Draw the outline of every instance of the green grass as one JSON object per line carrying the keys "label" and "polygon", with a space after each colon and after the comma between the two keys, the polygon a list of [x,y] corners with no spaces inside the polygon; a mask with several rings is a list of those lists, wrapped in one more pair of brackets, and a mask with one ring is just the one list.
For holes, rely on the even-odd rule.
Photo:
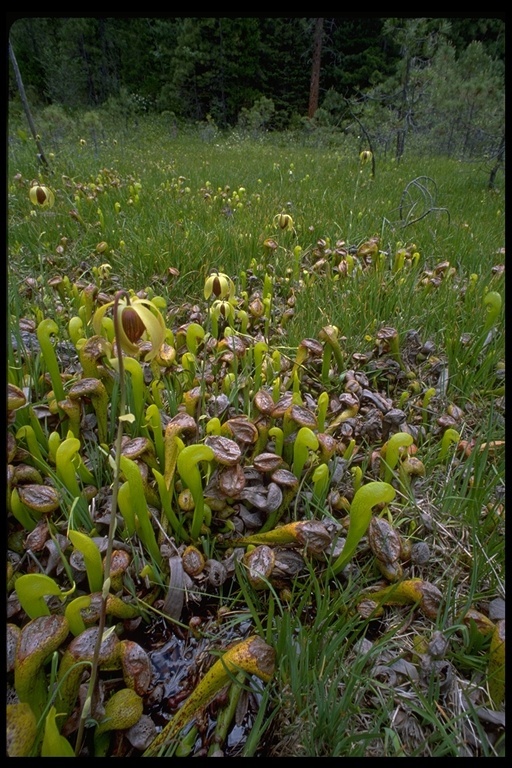
{"label": "green grass", "polygon": [[[200,442],[213,426],[212,399],[227,395],[233,414],[255,419],[253,348],[234,365],[220,348],[208,347],[213,327],[203,292],[205,280],[214,268],[234,279],[237,311],[248,312],[248,332],[241,337],[268,343],[262,374],[265,388],[300,389],[302,401],[314,409],[320,393],[327,390],[333,406],[356,371],[364,389],[402,409],[425,472],[412,487],[405,486],[398,471],[392,476],[397,495],[385,514],[408,544],[428,544],[429,559],[404,565],[406,578],[420,578],[442,591],[441,605],[434,620],[409,605],[387,606],[382,617],[365,616],[357,609],[363,593],[383,580],[365,538],[347,572],[330,580],[322,559],[304,555],[305,567],[296,577],[255,590],[242,567],[212,600],[233,617],[227,635],[243,634],[248,623],[276,652],[275,674],[270,684],[245,691],[264,702],[245,734],[244,756],[462,756],[470,730],[471,756],[495,756],[503,753],[502,731],[484,727],[475,710],[492,706],[487,681],[489,643],[470,634],[463,620],[470,607],[486,612],[491,601],[504,595],[504,246],[504,183],[489,191],[485,163],[462,163],[442,158],[407,157],[400,165],[378,156],[374,179],[347,137],[340,137],[339,146],[309,146],[298,138],[269,135],[249,140],[234,132],[208,139],[191,127],[173,136],[162,119],[144,118],[131,128],[105,123],[101,140],[93,140],[78,116],[71,131],[57,139],[43,129],[43,142],[52,166],[48,172],[37,165],[33,143],[21,136],[11,114],[8,155],[8,263],[8,382],[30,393],[29,405],[15,412],[8,426],[15,439],[20,428],[33,423],[45,458],[51,453],[48,440],[65,440],[68,426],[51,407],[44,355],[23,353],[28,336],[44,318],[55,319],[65,388],[80,378],[79,347],[93,336],[92,313],[120,288],[157,300],[178,357],[163,373],[147,365],[142,405],[127,376],[128,406],[140,419],[125,425],[125,436],[155,438],[145,421],[145,409],[154,401],[170,418],[182,409],[194,384],[201,389],[195,414]],[[382,445],[362,430],[355,456],[339,474],[331,461],[330,478],[339,496],[351,499],[356,465],[365,483],[379,478],[378,455]],[[288,378],[302,339],[316,339],[327,324],[338,328],[343,366],[333,363],[325,381],[318,359],[304,360],[296,383]],[[330,499],[320,508],[311,502],[312,481],[308,464],[297,493],[280,522],[313,518],[339,525],[347,510]],[[96,503],[100,508],[112,480],[112,468],[94,438],[94,413],[85,405],[80,454],[102,492]],[[223,537],[231,521],[218,518],[214,516],[196,544],[210,560],[224,558]],[[151,580],[150,556],[138,538],[129,542],[138,569],[126,582],[132,596],[142,589],[139,573]],[[33,207],[28,192],[34,179],[54,190],[56,204],[47,210]],[[73,497],[50,469],[44,481],[56,483],[65,496],[60,518],[49,529],[65,533]],[[466,454],[451,444],[444,462],[438,456],[447,425],[474,448]],[[182,326],[194,321],[203,325],[205,340],[191,355]],[[111,384],[107,443],[112,446],[117,428],[118,386]],[[389,326],[397,331],[398,353],[379,347],[379,331]],[[438,631],[448,643],[440,660],[425,649]],[[252,316],[251,305],[271,291],[267,317]],[[68,321],[81,318],[84,338],[73,344]],[[9,542],[18,542],[21,525],[9,509]],[[293,217],[293,229],[280,230],[276,218],[282,212]],[[335,432],[342,454],[351,436],[338,428]],[[363,248],[373,237],[378,242],[371,259],[365,260]],[[18,544],[17,571],[26,572],[24,548]],[[204,637],[215,643],[215,625],[204,625]],[[15,466],[31,460],[24,452],[11,458]],[[70,282],[55,288],[50,280],[59,276]],[[353,269],[346,275],[341,266],[352,259]],[[400,249],[407,249],[405,264],[399,262]],[[216,480],[203,469],[204,483]],[[26,482],[16,474],[11,487]],[[152,585],[161,591],[161,573]],[[369,405],[359,410],[359,426]],[[243,315],[236,314],[236,335]]]}

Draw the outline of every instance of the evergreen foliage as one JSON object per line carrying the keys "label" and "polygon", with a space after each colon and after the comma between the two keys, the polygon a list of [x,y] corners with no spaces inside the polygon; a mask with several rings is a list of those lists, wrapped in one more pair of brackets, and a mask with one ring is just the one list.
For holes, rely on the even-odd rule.
{"label": "evergreen foliage", "polygon": [[[204,123],[217,131],[238,126],[252,130],[282,131],[290,128],[328,126],[339,131],[354,131],[371,138],[375,148],[394,153],[397,160],[419,140],[432,151],[463,157],[481,155],[496,156],[504,133],[504,19],[498,17],[480,18],[393,18],[338,16],[324,19],[321,61],[319,108],[313,118],[307,118],[311,73],[315,17],[138,17],[96,16],[92,17],[30,17],[18,19],[10,26],[10,39],[32,108],[63,108],[68,115],[75,110],[105,110],[129,120],[144,112],[171,113],[175,122]],[[12,67],[9,72],[9,96],[13,109],[19,100]]]}

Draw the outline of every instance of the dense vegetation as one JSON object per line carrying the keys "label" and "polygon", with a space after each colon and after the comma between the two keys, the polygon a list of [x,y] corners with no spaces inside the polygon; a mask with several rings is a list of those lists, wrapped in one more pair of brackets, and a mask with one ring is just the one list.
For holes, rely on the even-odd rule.
{"label": "dense vegetation", "polygon": [[[11,34],[32,109],[33,131],[15,93],[8,112],[7,558],[7,752],[9,756],[495,757],[505,755],[505,513],[504,152],[481,149],[500,145],[501,76],[494,24],[480,26],[483,42],[469,45],[466,33],[471,21],[451,26],[451,45],[442,47],[444,72],[467,70],[467,84],[432,78],[440,61],[421,68],[415,58],[389,56],[387,74],[363,93],[352,83],[313,119],[303,118],[309,84],[303,76],[315,25],[304,19],[179,19],[25,19]],[[227,90],[211,109],[226,57],[214,38],[221,28],[232,49],[261,33],[276,34],[272,51],[297,72],[281,96],[262,90],[246,108]],[[169,99],[179,93],[147,60],[143,34],[159,31],[173,50],[182,45],[182,67],[193,65],[200,113],[164,111],[156,105],[166,85]],[[123,89],[129,82],[118,57],[128,39],[148,70],[146,101]],[[407,60],[406,98],[417,93],[413,119],[380,99]],[[78,88],[83,72],[102,68],[118,81],[94,103],[102,77],[91,91]],[[61,44],[41,51],[42,70],[22,42],[53,29]],[[298,29],[304,32],[302,67],[287,59]],[[370,21],[379,46],[398,20]],[[432,21],[411,19],[404,32],[441,31]],[[104,55],[92,56],[90,31],[100,29]],[[428,120],[435,97],[447,130]],[[324,20],[327,41],[331,42],[341,20]],[[478,128],[479,105],[487,103],[486,132]],[[363,28],[353,21],[354,56]],[[67,104],[64,85],[68,90],[87,102]],[[61,96],[54,100],[47,89],[61,80]],[[135,54],[130,63],[135,78],[141,63]],[[84,55],[75,70],[77,40]],[[480,75],[487,89],[471,91]]]}
{"label": "dense vegetation", "polygon": [[[12,23],[9,36],[31,104],[47,107],[50,120],[57,105],[71,115],[74,109],[116,109],[129,117],[150,112],[166,113],[169,121],[210,123],[221,129],[238,126],[252,131],[331,126],[342,132],[353,132],[401,158],[406,147],[420,143],[424,150],[462,158],[497,154],[504,134],[504,20],[500,18],[414,18],[340,17],[317,19],[298,17],[113,17],[23,18]],[[314,50],[320,51],[317,59],[319,84],[311,106]],[[314,48],[317,21],[322,21],[320,47]],[[8,82],[11,98],[18,93],[12,71]]]}

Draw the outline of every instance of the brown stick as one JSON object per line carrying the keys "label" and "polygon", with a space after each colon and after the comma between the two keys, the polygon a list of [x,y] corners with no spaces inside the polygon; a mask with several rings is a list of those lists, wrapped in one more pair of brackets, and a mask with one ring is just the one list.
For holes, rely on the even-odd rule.
{"label": "brown stick", "polygon": [[22,103],[29,126],[39,152],[38,159],[49,169],[49,164],[44,153],[39,137],[37,133],[30,109],[21,76],[13,49],[9,41],[9,55],[12,63],[19,92]]}

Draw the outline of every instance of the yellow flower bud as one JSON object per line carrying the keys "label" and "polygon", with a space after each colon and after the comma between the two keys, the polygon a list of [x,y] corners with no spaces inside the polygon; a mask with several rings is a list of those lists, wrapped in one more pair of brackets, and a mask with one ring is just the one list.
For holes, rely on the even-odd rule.
{"label": "yellow flower bud", "polygon": [[283,230],[293,230],[294,226],[292,217],[288,214],[283,213],[277,214],[274,219],[275,223]]}
{"label": "yellow flower bud", "polygon": [[105,264],[101,264],[98,268],[98,274],[101,279],[108,279],[112,270],[112,266],[107,263],[103,263]]}
{"label": "yellow flower bud", "polygon": [[209,299],[212,294],[218,299],[223,300],[233,298],[235,293],[235,287],[233,281],[226,274],[215,272],[208,277],[205,283],[204,292],[205,299]]}
{"label": "yellow flower bud", "polygon": [[232,304],[228,301],[224,300],[215,300],[212,304],[210,309],[210,313],[217,319],[223,318],[224,319],[234,319],[234,308]]}
{"label": "yellow flower bud", "polygon": [[53,206],[54,202],[54,194],[51,189],[43,185],[34,184],[30,189],[29,194],[30,199],[33,204],[44,208]]}
{"label": "yellow flower bud", "polygon": [[134,343],[140,340],[146,328],[143,322],[134,308],[129,306],[123,308],[121,316],[123,330],[130,341]]}
{"label": "yellow flower bud", "polygon": [[[134,297],[129,301],[122,298],[117,305],[118,318],[120,323],[118,342],[123,350],[129,355],[137,355],[140,351],[137,343],[143,338],[151,343],[152,348],[150,352],[145,352],[145,360],[149,361],[157,355],[165,339],[166,328],[164,320],[157,306],[150,300]],[[103,335],[103,320],[106,313],[117,301],[113,301],[100,306],[93,315],[92,322],[96,334]]]}

